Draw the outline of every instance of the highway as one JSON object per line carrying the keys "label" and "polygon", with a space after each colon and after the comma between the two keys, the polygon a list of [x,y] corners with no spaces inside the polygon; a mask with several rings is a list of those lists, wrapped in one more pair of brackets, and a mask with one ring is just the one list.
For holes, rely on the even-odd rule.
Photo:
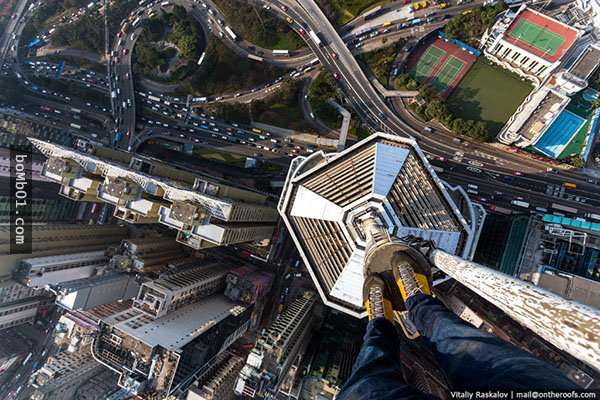
{"label": "highway", "polygon": [[[433,158],[446,163],[455,162],[471,168],[468,173],[472,179],[478,179],[477,174],[493,173],[536,182],[536,190],[544,191],[567,180],[577,183],[578,198],[594,199],[596,194],[595,182],[570,171],[565,170],[547,172],[549,164],[507,152],[504,147],[470,143],[459,139],[436,128],[435,133],[429,136],[424,133],[425,124],[413,116],[399,99],[389,103],[377,93],[347,47],[354,46],[358,38],[346,35],[344,40],[313,1],[298,3],[291,0],[270,2],[271,10],[281,18],[288,16],[294,20],[292,28],[304,38],[312,53],[325,68],[339,77],[339,83],[356,112],[372,129],[417,138],[423,150]],[[136,106],[131,67],[131,54],[139,33],[139,28],[121,36],[122,44],[117,39],[113,49],[115,58],[112,67],[119,79],[112,83],[114,89],[119,89],[117,125],[127,139],[123,141],[123,148],[137,147],[140,141],[135,139],[136,117]],[[174,126],[200,132],[198,137],[180,138],[195,143],[203,142],[208,145],[223,146],[223,140],[217,133],[191,125],[187,119],[191,116],[183,101],[172,103],[161,98],[161,102],[145,102],[168,119],[176,119]],[[185,5],[205,27],[212,19],[213,32],[230,45],[237,46],[236,42],[219,33],[222,26],[219,22],[220,14],[210,16],[206,9],[186,0],[182,0],[177,3]],[[219,96],[208,101],[250,101],[255,98],[261,98],[276,88],[279,81],[247,93]],[[435,27],[442,26],[442,21],[409,31],[389,31],[382,34],[392,38],[426,32]],[[141,138],[162,134],[144,122],[140,127]],[[372,43],[381,42],[381,36],[373,38],[366,38],[359,49],[354,48],[353,52],[364,51]],[[448,8],[438,15],[455,15],[474,4]],[[287,162],[288,157],[274,156],[269,149],[255,148],[255,154],[268,154],[269,158],[281,158],[280,162]],[[448,169],[445,179],[460,181],[459,173]],[[307,35],[310,30],[319,33],[322,43],[318,44]],[[249,153],[234,146],[240,147],[240,142],[235,145],[226,144],[227,149]],[[245,135],[233,139],[248,143],[248,130]],[[360,18],[351,23],[350,27],[361,27]],[[139,8],[132,13],[136,16],[145,11]],[[581,203],[579,208],[586,209],[587,205]],[[566,197],[560,201],[574,202]],[[159,6],[150,3],[150,8]],[[547,202],[552,199],[543,196]],[[185,118],[181,118],[182,113],[186,114]]]}

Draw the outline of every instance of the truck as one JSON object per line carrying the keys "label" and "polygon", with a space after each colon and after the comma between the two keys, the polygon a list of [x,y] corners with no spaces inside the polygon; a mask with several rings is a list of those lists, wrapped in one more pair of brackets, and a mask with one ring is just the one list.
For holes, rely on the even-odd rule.
{"label": "truck", "polygon": [[529,208],[530,204],[527,202],[519,200],[512,200],[511,203],[512,205],[524,208]]}
{"label": "truck", "polygon": [[310,30],[309,33],[309,35],[313,41],[314,41],[317,46],[321,46],[322,44],[322,43],[317,33],[312,30]]}
{"label": "truck", "polygon": [[578,210],[572,207],[556,203],[552,203],[551,208],[552,208],[559,211],[563,211],[568,213],[577,214],[578,212]]}
{"label": "truck", "polygon": [[257,134],[261,134],[262,132],[262,130],[258,128],[254,127],[250,130],[254,133]]}
{"label": "truck", "polygon": [[138,17],[132,22],[132,26],[135,28],[140,24],[141,20],[141,19],[142,18]]}
{"label": "truck", "polygon": [[578,186],[574,183],[570,182],[564,182],[562,185],[563,187],[568,188],[574,189]]}
{"label": "truck", "polygon": [[197,62],[197,65],[201,65],[206,54],[207,53],[203,52]]}
{"label": "truck", "polygon": [[148,97],[147,98],[152,101],[159,102],[162,100],[158,97],[152,95],[148,95]]}
{"label": "truck", "polygon": [[235,41],[237,40],[237,36],[229,26],[225,26],[225,28],[224,28],[229,37],[233,40],[231,41]]}
{"label": "truck", "polygon": [[80,114],[81,112],[81,110],[77,108],[71,107],[71,111],[75,113]]}
{"label": "truck", "polygon": [[81,126],[77,124],[73,123],[70,123],[70,127],[80,130],[81,128]]}

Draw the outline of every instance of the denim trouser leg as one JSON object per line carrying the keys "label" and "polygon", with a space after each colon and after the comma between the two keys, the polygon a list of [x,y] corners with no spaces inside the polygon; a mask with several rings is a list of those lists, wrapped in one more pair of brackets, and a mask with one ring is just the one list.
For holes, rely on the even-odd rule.
{"label": "denim trouser leg", "polygon": [[466,323],[451,312],[438,300],[422,294],[418,294],[408,299],[407,306],[411,320],[432,347],[438,363],[445,371],[455,390],[487,389],[576,389],[577,385],[565,377],[558,369],[511,345],[486,332],[477,329]]}
{"label": "denim trouser leg", "polygon": [[430,398],[404,382],[402,374],[398,351],[398,337],[394,327],[385,317],[369,321],[360,352],[355,361],[351,375],[338,395],[337,400],[371,399],[376,400],[394,400],[409,399],[413,400]]}

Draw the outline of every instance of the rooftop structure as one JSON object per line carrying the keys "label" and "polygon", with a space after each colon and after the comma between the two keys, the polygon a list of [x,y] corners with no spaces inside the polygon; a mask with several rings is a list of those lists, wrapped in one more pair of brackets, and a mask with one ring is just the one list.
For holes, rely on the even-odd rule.
{"label": "rooftop structure", "polygon": [[67,310],[88,310],[99,306],[133,298],[137,293],[139,289],[139,285],[133,276],[112,271],[106,273],[97,275],[90,277],[64,282],[54,286],[53,290],[56,294],[56,303],[63,308]]}
{"label": "rooftop structure", "polygon": [[291,366],[295,362],[297,357],[302,355],[309,338],[314,319],[313,309],[317,299],[313,292],[305,292],[302,296],[290,303],[280,316],[258,339],[255,347],[247,357],[246,364],[242,369],[235,387],[235,394],[247,398],[271,398],[278,393],[281,385],[286,377]]}
{"label": "rooftop structure", "polygon": [[120,270],[129,272],[152,273],[160,273],[170,264],[189,258],[189,252],[185,251],[185,248],[170,238],[162,236],[148,237],[123,240],[116,254],[111,257],[110,264]]}
{"label": "rooftop structure", "polygon": [[32,254],[10,254],[10,226],[0,224],[0,275],[10,275],[23,259],[27,258],[84,252],[96,250],[105,250],[109,245],[117,244],[124,238],[128,236],[128,231],[126,227],[114,225],[86,225],[64,224],[32,224]]}
{"label": "rooftop structure", "polygon": [[225,287],[225,276],[232,268],[228,266],[216,263],[207,264],[198,261],[185,268],[180,268],[175,272],[149,282],[143,283],[135,300],[133,306],[155,318],[162,317],[187,304],[193,303],[204,297],[217,292],[221,292]]}
{"label": "rooftop structure", "polygon": [[362,295],[362,275],[366,238],[359,228],[361,219],[368,213],[377,212],[390,234],[400,237],[412,235],[435,241],[439,248],[470,259],[478,234],[463,216],[414,140],[378,133],[337,154],[315,153],[307,158],[299,157],[292,162],[279,205],[279,210],[325,304],[356,317],[365,317]]}
{"label": "rooftop structure", "polygon": [[136,156],[127,153],[98,147],[93,155],[31,138],[32,143],[49,158],[41,174],[61,184],[60,192],[75,200],[87,199],[93,196],[114,205],[116,217],[131,223],[160,223],[177,230],[177,241],[197,249],[266,239],[270,238],[277,216],[276,210],[268,202],[267,196],[250,190],[238,188],[226,183],[175,168],[153,159]]}
{"label": "rooftop structure", "polygon": [[102,249],[96,251],[29,258],[23,259],[14,273],[15,278],[28,287],[41,288],[57,284],[68,281],[91,277],[96,274],[99,270],[104,269],[108,263],[108,259]]}
{"label": "rooftop structure", "polygon": [[133,393],[165,396],[171,393],[181,393],[193,382],[195,374],[203,368],[215,355],[225,350],[247,330],[251,308],[232,302],[221,295],[217,294],[183,306],[161,317],[155,319],[137,308],[132,308],[102,320],[98,337],[94,340],[93,353],[97,360],[119,374],[118,386],[129,389]]}
{"label": "rooftop structure", "polygon": [[186,400],[229,400],[234,398],[234,385],[240,371],[244,364],[244,359],[229,352],[225,352],[219,354],[211,364],[212,364],[198,379],[194,385],[189,390]]}
{"label": "rooftop structure", "polygon": [[482,38],[481,45],[486,56],[491,60],[539,85],[548,76],[559,67],[561,60],[576,41],[582,35],[581,31],[522,5],[516,12],[508,11],[503,14]]}

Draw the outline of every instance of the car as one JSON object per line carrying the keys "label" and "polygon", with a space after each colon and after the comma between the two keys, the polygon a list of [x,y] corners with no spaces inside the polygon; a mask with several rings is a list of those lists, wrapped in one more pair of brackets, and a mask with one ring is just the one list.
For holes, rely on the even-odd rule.
{"label": "car", "polygon": [[469,165],[466,169],[472,172],[477,173],[481,173],[482,171],[481,169],[470,166]]}
{"label": "car", "polygon": [[331,52],[331,56],[333,59],[337,59],[338,57],[338,56],[336,52]]}
{"label": "car", "polygon": [[515,171],[514,174],[518,176],[522,176],[523,174],[523,173],[519,171]]}
{"label": "car", "polygon": [[334,71],[333,76],[335,80],[339,80],[341,79],[340,75],[336,72],[335,73]]}

